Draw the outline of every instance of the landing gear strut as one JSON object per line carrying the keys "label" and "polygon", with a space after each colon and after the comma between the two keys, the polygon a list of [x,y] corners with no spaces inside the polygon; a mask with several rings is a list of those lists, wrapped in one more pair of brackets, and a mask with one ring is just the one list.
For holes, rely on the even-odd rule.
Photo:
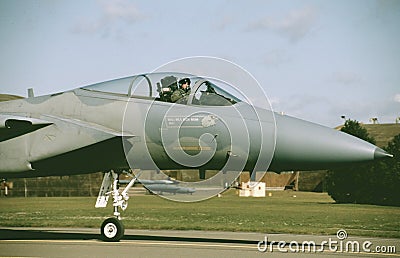
{"label": "landing gear strut", "polygon": [[122,223],[120,214],[119,209],[123,211],[127,208],[129,198],[128,193],[129,189],[133,186],[136,180],[136,176],[132,179],[122,192],[119,191],[119,175],[112,170],[109,172],[105,173],[101,187],[99,193],[95,207],[98,208],[106,208],[108,200],[111,194],[113,201],[114,216],[107,219],[102,223],[100,232],[103,240],[109,242],[118,242],[124,235],[124,227]]}

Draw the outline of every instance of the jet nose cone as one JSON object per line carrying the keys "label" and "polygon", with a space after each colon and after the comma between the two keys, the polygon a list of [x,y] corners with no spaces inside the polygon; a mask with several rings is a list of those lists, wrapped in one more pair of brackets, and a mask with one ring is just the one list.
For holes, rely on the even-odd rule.
{"label": "jet nose cone", "polygon": [[380,148],[376,148],[374,154],[374,159],[386,158],[388,157],[392,158],[393,156],[393,155],[388,153]]}

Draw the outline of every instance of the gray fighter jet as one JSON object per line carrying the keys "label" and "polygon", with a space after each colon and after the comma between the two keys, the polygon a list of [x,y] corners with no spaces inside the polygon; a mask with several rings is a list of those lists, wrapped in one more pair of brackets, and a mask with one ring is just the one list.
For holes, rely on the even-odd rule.
{"label": "gray fighter jet", "polygon": [[[105,207],[109,197],[113,197],[114,217],[108,219],[101,225],[101,234],[106,241],[118,241],[123,235],[124,230],[121,222],[119,209],[127,208],[128,190],[141,176],[134,176],[123,192],[118,190],[118,175],[124,171],[158,171],[176,169],[190,169],[197,170],[201,179],[206,178],[206,170],[218,170],[224,172],[211,184],[193,189],[193,185],[181,185],[192,190],[194,196],[203,192],[217,194],[212,191],[218,183],[224,188],[235,180],[241,171],[249,171],[254,175],[259,171],[278,171],[324,169],[356,162],[365,162],[392,156],[380,148],[354,137],[323,126],[273,112],[265,108],[252,105],[242,96],[220,81],[179,73],[150,73],[113,80],[54,94],[4,102],[0,103],[0,178],[7,178],[81,174],[102,171],[106,172],[95,207]],[[182,78],[190,79],[190,88],[182,91],[179,84]],[[181,98],[173,103],[171,97],[176,90],[181,90]]]}

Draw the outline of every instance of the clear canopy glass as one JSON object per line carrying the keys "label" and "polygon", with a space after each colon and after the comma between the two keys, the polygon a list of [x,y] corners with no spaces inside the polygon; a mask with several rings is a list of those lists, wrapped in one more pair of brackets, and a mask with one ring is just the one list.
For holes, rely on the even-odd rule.
{"label": "clear canopy glass", "polygon": [[[152,73],[132,76],[99,83],[83,87],[81,89],[90,91],[108,93],[135,98],[146,99],[165,102],[174,102],[179,104],[190,105],[221,106],[233,105],[243,101],[242,94],[232,86],[222,81],[210,78],[205,78],[183,73],[173,73],[164,72],[160,73]],[[181,91],[182,98],[177,100],[172,97],[177,91]],[[183,90],[182,85],[183,81],[190,83],[187,89]]]}

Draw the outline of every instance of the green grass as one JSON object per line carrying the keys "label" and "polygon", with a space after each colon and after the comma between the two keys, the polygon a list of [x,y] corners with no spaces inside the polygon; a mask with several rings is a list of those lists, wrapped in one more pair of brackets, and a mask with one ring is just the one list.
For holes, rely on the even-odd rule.
{"label": "green grass", "polygon": [[[335,204],[327,194],[288,191],[282,192],[273,192],[273,197],[259,198],[239,198],[234,191],[229,191],[220,198],[213,198],[206,201],[194,203],[179,203],[166,200],[157,196],[150,195],[133,197],[130,200],[128,209],[122,213],[125,227],[135,229],[160,229],[193,230],[241,231],[250,232],[310,234],[335,234],[337,230],[342,228],[346,230],[350,236],[371,236],[400,238],[400,207],[391,207],[368,205],[346,204]],[[50,198],[0,198],[0,226],[21,227],[99,227],[103,220],[112,214],[111,206],[105,209],[94,209],[95,198],[70,197],[66,198],[52,197]]]}

